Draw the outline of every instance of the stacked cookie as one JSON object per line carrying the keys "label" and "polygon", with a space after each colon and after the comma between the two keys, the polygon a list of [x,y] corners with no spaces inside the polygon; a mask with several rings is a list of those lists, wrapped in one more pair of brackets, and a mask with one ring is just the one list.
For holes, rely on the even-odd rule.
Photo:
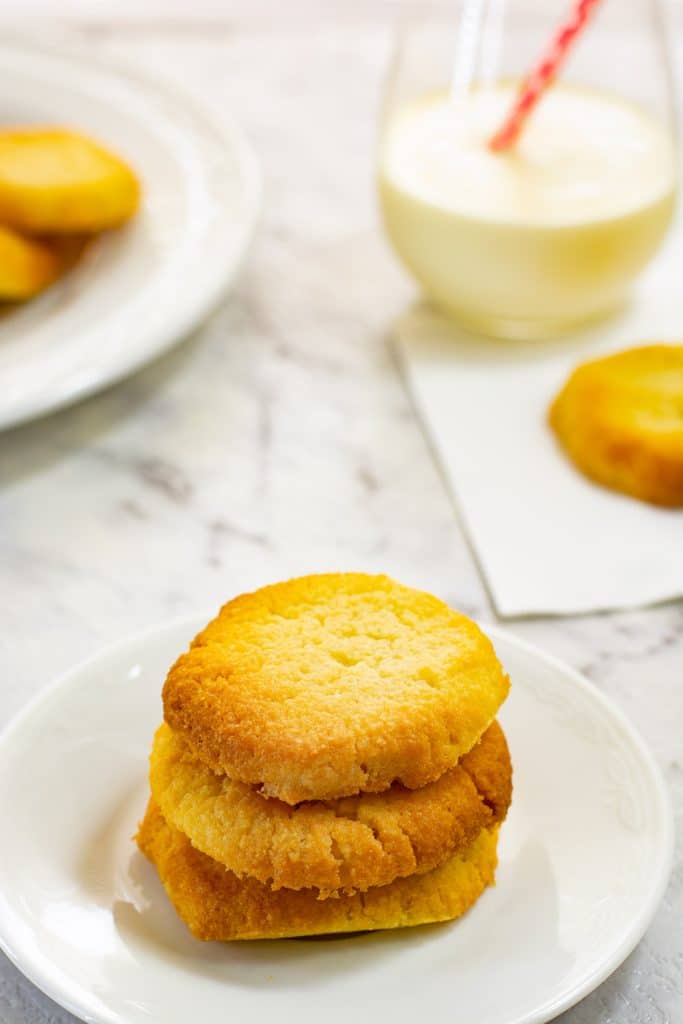
{"label": "stacked cookie", "polygon": [[451,919],[462,914],[494,879],[498,827],[507,812],[511,793],[511,766],[504,735],[494,719],[510,685],[489,642],[476,625],[435,598],[382,577],[338,574],[300,578],[244,595],[228,603],[171,668],[164,687],[164,722],[154,738],[150,775],[152,796],[137,838],[140,848],[155,865],[175,908],[197,938],[222,940],[279,937],[395,927]]}

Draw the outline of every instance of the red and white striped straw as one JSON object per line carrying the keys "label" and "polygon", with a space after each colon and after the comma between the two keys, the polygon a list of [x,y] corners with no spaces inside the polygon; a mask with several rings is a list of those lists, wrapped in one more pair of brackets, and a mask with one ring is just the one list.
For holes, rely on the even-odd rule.
{"label": "red and white striped straw", "polygon": [[527,119],[545,92],[554,81],[571,48],[584,29],[601,0],[577,0],[573,11],[566,21],[560,26],[547,50],[537,66],[524,80],[517,98],[511,110],[503,124],[490,140],[489,147],[495,151],[502,151],[515,143],[521,133]]}

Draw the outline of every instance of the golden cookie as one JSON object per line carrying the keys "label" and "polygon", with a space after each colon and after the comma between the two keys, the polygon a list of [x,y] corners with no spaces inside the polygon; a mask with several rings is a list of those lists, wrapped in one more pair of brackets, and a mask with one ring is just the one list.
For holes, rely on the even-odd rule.
{"label": "golden cookie", "polygon": [[652,345],[625,351],[581,365],[572,374],[551,406],[549,417],[551,426],[571,459],[586,475],[599,483],[642,500],[662,506],[683,507],[683,345]]}
{"label": "golden cookie", "polygon": [[282,889],[276,892],[254,879],[241,879],[194,848],[183,834],[166,823],[159,809],[151,800],[137,837],[139,848],[157,868],[163,885],[176,910],[197,939],[207,940],[264,939],[410,926],[453,919],[464,913],[494,879],[496,863],[497,828],[483,830],[465,851],[428,874],[414,876],[359,894],[320,901],[311,892]]}
{"label": "golden cookie", "polygon": [[52,128],[28,128],[0,131],[0,221],[20,231],[37,234],[90,233],[118,226],[135,213],[139,203],[140,187],[135,174],[121,159],[88,138],[68,130]]}
{"label": "golden cookie", "polygon": [[435,780],[470,750],[495,716],[510,687],[490,642],[474,623],[431,595],[402,586],[386,577],[350,573],[304,577],[267,587],[230,601],[170,669],[163,691],[165,720],[187,738],[196,754],[216,771],[240,781],[261,786],[264,793],[291,804],[310,799],[333,799],[362,791],[379,792],[398,782],[413,790]]}
{"label": "golden cookie", "polygon": [[30,298],[52,283],[59,275],[62,269],[62,261],[59,254],[48,245],[22,237],[7,228],[0,227],[0,301],[18,301]]}
{"label": "golden cookie", "polygon": [[194,847],[241,876],[248,875],[275,889],[318,889],[320,898],[385,885],[400,877],[429,871],[468,846],[482,829],[503,821],[511,797],[511,766],[506,740],[496,721],[485,732],[476,747],[436,781],[416,791],[397,785],[381,794],[362,794],[329,802],[306,802],[293,807],[276,799],[264,799],[253,787],[217,775],[195,758],[185,740],[164,724],[157,732],[150,762],[150,781],[153,796],[167,822],[187,835]]}

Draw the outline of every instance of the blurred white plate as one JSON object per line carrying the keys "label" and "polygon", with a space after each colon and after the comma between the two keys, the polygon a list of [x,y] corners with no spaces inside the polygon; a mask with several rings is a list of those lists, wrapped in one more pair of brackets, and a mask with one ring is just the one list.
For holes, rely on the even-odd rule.
{"label": "blurred white plate", "polygon": [[166,670],[206,619],[176,623],[126,642],[81,666],[39,696],[15,721],[0,740],[0,946],[37,986],[73,1013],[95,1024],[186,1024],[200,1013],[204,1024],[286,1022],[340,1024],[381,1015],[397,1024],[448,1020],[472,1024],[540,1024],[575,1003],[619,965],[644,933],[665,887],[671,864],[673,828],[662,779],[648,752],[623,716],[589,683],[567,667],[498,630],[488,630],[512,679],[512,692],[500,715],[511,747],[516,786],[510,816],[502,828],[497,882],[462,920],[450,924],[321,940],[209,944],[193,940],[173,911],[153,870],[130,841],[147,800],[147,753],[161,714],[160,690]]}
{"label": "blurred white plate", "polygon": [[254,230],[260,198],[260,173],[254,156],[238,128],[227,118],[217,119],[168,86],[147,80],[142,74],[67,51],[39,47],[16,41],[0,43],[0,125],[33,122],[69,125],[90,134],[126,158],[143,180],[144,202],[139,216],[122,230],[99,238],[74,270],[43,295],[22,306],[7,307],[0,312],[0,428],[21,422],[75,401],[136,370],[185,337],[212,308],[237,273]]}

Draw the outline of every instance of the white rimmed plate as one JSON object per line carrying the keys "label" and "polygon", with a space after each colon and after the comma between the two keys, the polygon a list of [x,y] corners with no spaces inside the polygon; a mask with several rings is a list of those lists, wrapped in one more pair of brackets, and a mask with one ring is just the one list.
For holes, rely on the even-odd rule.
{"label": "white rimmed plate", "polygon": [[241,265],[255,226],[260,198],[260,174],[255,157],[238,128],[227,116],[217,119],[169,86],[148,80],[143,74],[74,52],[39,47],[16,40],[0,43],[0,124],[47,123],[69,125],[90,134],[128,159],[143,181],[144,199],[140,213],[126,228],[97,238],[75,269],[34,301],[0,310],[0,428],[16,424],[73,402],[133,372],[186,336],[216,304]]}
{"label": "white rimmed plate", "polygon": [[334,1024],[381,1014],[399,1024],[423,1020],[513,1024],[547,1021],[588,993],[622,962],[644,933],[665,887],[673,854],[671,814],[661,777],[646,748],[623,717],[591,684],[567,667],[498,630],[488,629],[514,684],[500,717],[508,737],[515,770],[515,792],[510,814],[502,830],[497,882],[462,920],[451,924],[331,939],[205,945],[192,939],[170,906],[151,866],[138,853],[130,840],[146,803],[146,762],[152,734],[161,717],[160,689],[168,666],[205,621],[203,617],[160,628],[100,654],[45,691],[12,723],[0,741],[0,946],[33,982],[70,1011],[96,1024],[185,1024],[199,1012],[204,1023],[290,1021],[300,1024]]}

